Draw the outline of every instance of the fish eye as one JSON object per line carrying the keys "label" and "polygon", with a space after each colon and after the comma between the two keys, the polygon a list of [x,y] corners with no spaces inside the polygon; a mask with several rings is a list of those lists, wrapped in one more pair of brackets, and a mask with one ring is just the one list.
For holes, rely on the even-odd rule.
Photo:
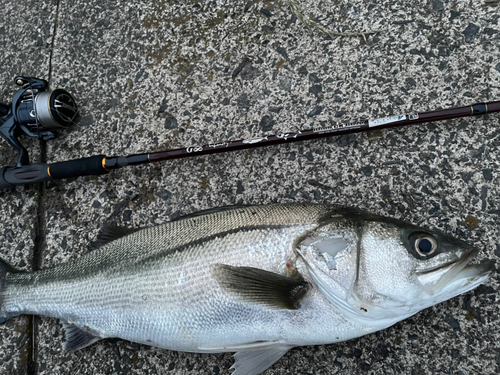
{"label": "fish eye", "polygon": [[438,249],[438,245],[436,239],[432,236],[428,234],[422,233],[418,233],[411,236],[410,241],[411,239],[411,245],[418,255],[425,257],[427,257],[435,253]]}

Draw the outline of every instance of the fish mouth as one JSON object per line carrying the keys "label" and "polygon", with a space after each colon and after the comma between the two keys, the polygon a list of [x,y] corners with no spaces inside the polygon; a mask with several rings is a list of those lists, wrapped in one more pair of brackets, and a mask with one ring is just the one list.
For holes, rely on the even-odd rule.
{"label": "fish mouth", "polygon": [[432,296],[440,296],[443,294],[447,296],[445,299],[451,298],[448,294],[458,295],[474,288],[488,279],[491,273],[495,269],[493,261],[484,261],[478,264],[469,265],[469,262],[473,260],[479,251],[476,249],[465,251],[460,259],[442,265],[434,268],[417,271],[417,277],[427,293]]}

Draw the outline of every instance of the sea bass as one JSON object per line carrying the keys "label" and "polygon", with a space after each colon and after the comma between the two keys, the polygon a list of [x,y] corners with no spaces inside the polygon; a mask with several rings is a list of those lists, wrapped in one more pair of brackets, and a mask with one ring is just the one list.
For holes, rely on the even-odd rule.
{"label": "sea bass", "polygon": [[0,322],[21,314],[33,314],[59,318],[65,330],[64,349],[75,351],[104,338],[115,337],[172,350],[212,353],[235,352],[234,375],[255,375],[263,372],[294,346],[329,344],[354,338],[386,328],[426,308],[468,291],[487,281],[494,267],[490,262],[474,265],[467,264],[478,252],[462,241],[396,220],[331,205],[289,204],[285,205],[253,206],[212,210],[158,226],[137,230],[114,228],[104,231],[100,247],[86,255],[65,264],[31,273],[20,273],[4,262],[0,263]]}

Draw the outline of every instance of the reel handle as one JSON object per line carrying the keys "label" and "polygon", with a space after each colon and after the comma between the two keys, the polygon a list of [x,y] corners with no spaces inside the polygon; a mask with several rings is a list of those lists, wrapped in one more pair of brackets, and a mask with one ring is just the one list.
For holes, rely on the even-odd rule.
{"label": "reel handle", "polygon": [[32,77],[16,76],[14,79],[15,84],[22,87],[28,85],[29,85],[34,89],[46,89],[49,87],[49,83],[45,80]]}
{"label": "reel handle", "polygon": [[0,169],[0,189],[13,189],[15,186],[39,182],[43,182],[55,179],[60,179],[91,175],[101,175],[106,174],[110,171],[105,168],[104,162],[106,158],[103,154],[91,157],[61,162],[50,164],[40,163],[18,167],[5,167]]}

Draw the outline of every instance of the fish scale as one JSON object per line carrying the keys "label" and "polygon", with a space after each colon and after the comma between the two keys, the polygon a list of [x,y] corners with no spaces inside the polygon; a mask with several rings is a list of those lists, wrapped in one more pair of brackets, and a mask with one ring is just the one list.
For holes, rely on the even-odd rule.
{"label": "fish scale", "polygon": [[[37,314],[61,319],[66,332],[65,348],[72,350],[80,349],[102,338],[115,337],[168,349],[196,352],[237,352],[234,375],[254,375],[263,371],[294,346],[332,343],[360,336],[386,327],[435,303],[436,296],[424,301],[405,301],[405,295],[424,296],[415,271],[426,261],[418,259],[404,243],[406,231],[419,234],[422,229],[393,220],[327,205],[290,204],[227,209],[206,212],[159,226],[132,231],[118,238],[112,238],[96,250],[69,263],[29,274],[18,273],[0,262],[0,320],[22,314]],[[457,288],[453,295],[476,286],[487,278],[490,272],[482,267],[476,278]],[[454,252],[437,253],[447,265],[452,258],[465,267],[466,262],[460,260],[463,252],[460,248]],[[396,270],[377,260],[397,257],[404,266]],[[401,294],[402,307],[394,303],[394,293]],[[384,307],[385,295],[391,304],[390,310]],[[390,287],[393,280],[398,290],[383,290]],[[446,245],[446,236],[440,241]],[[399,275],[404,271],[412,275]]]}

